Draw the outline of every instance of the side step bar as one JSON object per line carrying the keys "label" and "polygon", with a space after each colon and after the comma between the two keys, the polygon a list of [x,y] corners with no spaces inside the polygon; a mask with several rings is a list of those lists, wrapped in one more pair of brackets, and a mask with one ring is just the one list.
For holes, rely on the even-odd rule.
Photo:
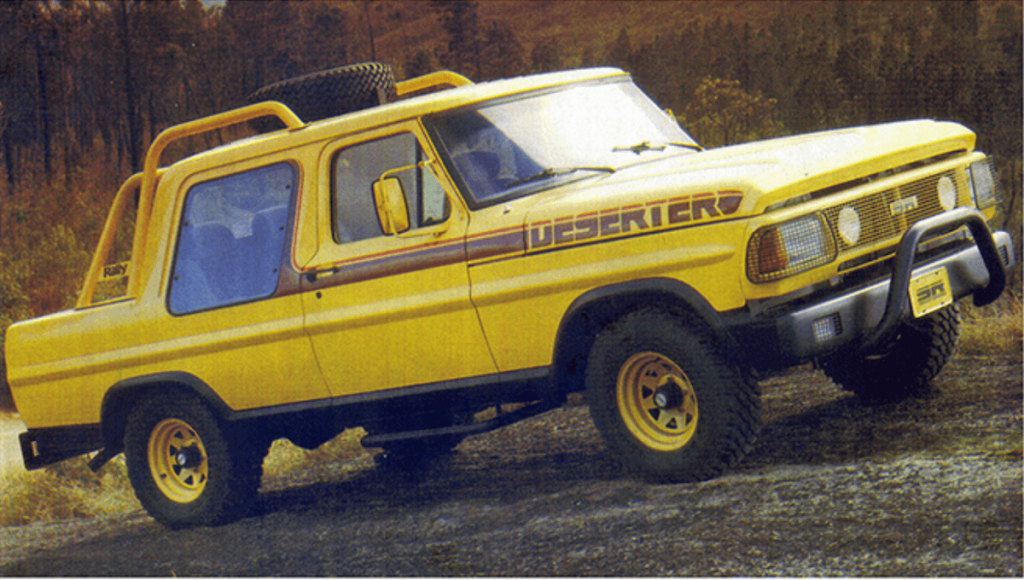
{"label": "side step bar", "polygon": [[479,434],[495,430],[540,414],[552,409],[557,406],[547,402],[539,402],[508,413],[500,414],[492,419],[467,425],[458,425],[440,428],[401,432],[374,434],[363,437],[360,444],[368,448],[385,446],[392,443],[411,440],[421,440],[454,435],[460,435],[465,436]]}

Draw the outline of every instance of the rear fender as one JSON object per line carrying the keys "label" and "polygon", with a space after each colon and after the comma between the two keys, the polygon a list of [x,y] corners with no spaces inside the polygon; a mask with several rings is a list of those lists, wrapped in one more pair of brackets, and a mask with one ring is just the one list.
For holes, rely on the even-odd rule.
{"label": "rear fender", "polygon": [[131,378],[118,382],[107,391],[101,404],[101,419],[104,448],[97,459],[102,458],[97,465],[89,464],[94,470],[123,450],[123,439],[128,417],[135,405],[155,393],[177,390],[197,396],[209,405],[216,415],[225,420],[230,420],[233,412],[227,405],[205,382],[191,374],[183,372],[168,372]]}

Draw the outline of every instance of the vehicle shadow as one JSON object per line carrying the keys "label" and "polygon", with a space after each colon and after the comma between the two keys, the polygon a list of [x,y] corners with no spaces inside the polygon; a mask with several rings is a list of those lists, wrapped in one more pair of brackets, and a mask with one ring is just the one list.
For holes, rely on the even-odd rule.
{"label": "vehicle shadow", "polygon": [[[358,472],[346,479],[298,485],[262,493],[262,514],[313,509],[341,510],[359,506],[363,509],[438,505],[453,500],[510,503],[548,494],[562,493],[590,483],[614,482],[643,485],[608,454],[583,404],[553,411],[563,428],[552,428],[546,414],[493,433],[468,439],[452,454],[416,470],[389,469],[379,465]],[[868,403],[838,388],[817,372],[800,370],[765,386],[764,423],[754,449],[730,471],[736,474],[764,471],[778,466],[844,464],[872,457],[886,457],[940,448],[951,435],[947,406],[960,395],[937,390],[918,398],[890,404]]]}
{"label": "vehicle shadow", "polygon": [[789,414],[778,416],[765,422],[753,450],[737,467],[737,472],[780,465],[802,464],[807,465],[838,464],[858,461],[873,456],[888,457],[939,447],[947,435],[943,431],[946,426],[940,421],[943,414],[944,397],[935,391],[900,402],[880,403],[866,401],[854,395],[840,392],[835,399]]}
{"label": "vehicle shadow", "polygon": [[[347,510],[353,508],[375,510],[403,507],[440,505],[452,501],[477,501],[511,503],[543,495],[562,493],[586,482],[615,481],[628,476],[606,451],[598,434],[589,426],[553,430],[550,418],[543,415],[502,430],[471,438],[461,444],[453,453],[412,468],[383,462],[339,477],[337,481],[320,481],[261,492],[259,512],[263,514],[309,510]],[[589,418],[585,407],[573,407],[550,412],[577,419]]]}

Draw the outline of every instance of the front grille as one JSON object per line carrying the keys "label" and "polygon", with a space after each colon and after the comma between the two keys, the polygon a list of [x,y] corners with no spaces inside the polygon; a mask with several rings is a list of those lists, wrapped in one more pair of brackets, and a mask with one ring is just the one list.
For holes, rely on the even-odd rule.
{"label": "front grille", "polygon": [[[955,206],[965,205],[967,201],[966,183],[953,170],[904,184],[826,209],[824,213],[835,240],[840,254],[892,238],[899,238],[911,226],[921,220],[938,214]],[[845,210],[847,214],[845,220],[849,221],[849,211],[851,207],[859,218],[859,228],[840,227],[840,214]]]}

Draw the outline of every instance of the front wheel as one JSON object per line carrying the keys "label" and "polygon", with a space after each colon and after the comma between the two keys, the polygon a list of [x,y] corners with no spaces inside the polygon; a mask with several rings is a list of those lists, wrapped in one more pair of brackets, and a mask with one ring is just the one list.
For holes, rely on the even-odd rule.
{"label": "front wheel", "polygon": [[226,523],[242,514],[255,498],[268,445],[249,443],[239,438],[232,438],[206,405],[190,394],[168,392],[147,399],[134,408],[128,419],[124,442],[129,478],[139,501],[152,517],[168,527],[175,528]]}
{"label": "front wheel", "polygon": [[586,375],[586,396],[593,421],[610,449],[628,468],[652,480],[674,482],[706,480],[719,475],[741,458],[752,446],[760,426],[761,405],[757,386],[746,373],[733,365],[720,353],[710,336],[674,313],[657,309],[646,309],[627,314],[604,330],[595,341],[588,360]]}

